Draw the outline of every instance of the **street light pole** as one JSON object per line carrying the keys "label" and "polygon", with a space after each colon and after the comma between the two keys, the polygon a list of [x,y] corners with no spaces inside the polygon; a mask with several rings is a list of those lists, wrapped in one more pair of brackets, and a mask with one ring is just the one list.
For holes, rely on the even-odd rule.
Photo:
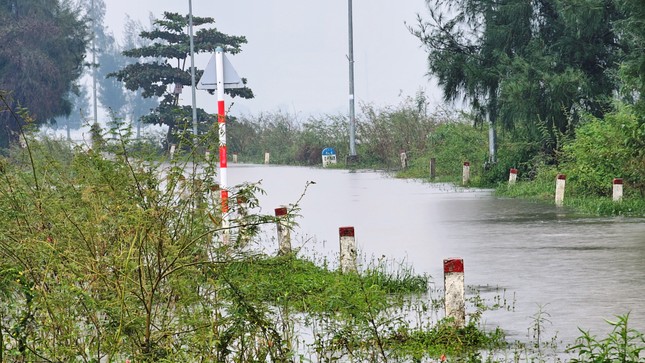
{"label": "street light pole", "polygon": [[196,103],[196,89],[195,72],[194,49],[193,22],[192,4],[192,0],[189,0],[189,30],[190,46],[191,68],[191,79],[192,101],[192,113],[193,135],[195,141],[197,140],[198,130],[197,116]]}
{"label": "street light pole", "polygon": [[96,15],[95,4],[94,0],[92,0],[91,4],[92,18],[92,36],[92,69],[93,91],[93,109],[94,123],[98,123],[97,97],[97,79],[96,75],[97,71],[96,56]]}
{"label": "street light pole", "polygon": [[348,163],[356,162],[358,158],[356,153],[355,144],[355,118],[354,73],[353,37],[353,25],[352,4],[352,0],[348,0],[348,24],[349,50],[348,54],[349,66],[349,120],[350,142],[350,153],[347,159]]}

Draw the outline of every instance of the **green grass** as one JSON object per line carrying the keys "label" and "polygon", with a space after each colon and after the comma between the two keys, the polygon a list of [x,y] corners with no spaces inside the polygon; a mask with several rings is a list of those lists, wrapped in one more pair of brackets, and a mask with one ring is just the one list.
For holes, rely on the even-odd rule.
{"label": "green grass", "polygon": [[417,294],[426,293],[428,288],[428,277],[424,275],[416,275],[410,270],[391,274],[383,267],[370,268],[359,274],[352,273],[344,274],[337,270],[329,270],[310,261],[291,255],[275,257],[260,255],[252,258],[228,264],[221,272],[242,282],[239,287],[248,296],[266,302],[283,304],[288,302],[292,309],[303,312],[348,311],[362,305],[364,298],[356,291],[368,291],[372,299],[384,307],[389,294]]}

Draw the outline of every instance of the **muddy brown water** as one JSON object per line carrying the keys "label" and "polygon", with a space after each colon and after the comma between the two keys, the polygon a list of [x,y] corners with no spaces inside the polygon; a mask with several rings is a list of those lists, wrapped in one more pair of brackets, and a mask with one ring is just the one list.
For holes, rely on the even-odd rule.
{"label": "muddy brown water", "polygon": [[[513,311],[485,312],[483,319],[487,326],[504,328],[511,339],[527,340],[527,332],[540,306],[548,314],[543,339],[555,336],[566,345],[574,341],[579,334],[578,327],[602,336],[610,330],[605,320],[630,312],[630,326],[645,333],[645,218],[604,218],[582,216],[568,209],[523,200],[498,198],[489,190],[464,189],[445,184],[431,184],[413,180],[394,179],[381,172],[333,170],[314,168],[231,164],[228,172],[230,185],[261,180],[261,187],[268,193],[260,198],[264,213],[272,213],[274,208],[298,201],[308,180],[314,182],[301,200],[297,227],[292,237],[294,247],[333,260],[338,252],[338,227],[353,225],[363,264],[382,256],[397,261],[403,261],[417,272],[430,274],[437,288],[443,285],[442,260],[449,257],[464,258],[466,284],[481,291],[482,297],[490,299],[503,294],[514,307]],[[266,246],[270,250],[278,246]]]}

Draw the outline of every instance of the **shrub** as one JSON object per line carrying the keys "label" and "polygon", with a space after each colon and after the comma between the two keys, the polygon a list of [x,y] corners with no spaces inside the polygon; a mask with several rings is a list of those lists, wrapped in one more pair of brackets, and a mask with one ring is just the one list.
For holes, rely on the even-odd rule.
{"label": "shrub", "polygon": [[610,195],[612,178],[622,177],[627,187],[634,188],[645,194],[645,155],[638,145],[643,143],[643,137],[644,125],[639,125],[637,118],[630,107],[624,105],[615,112],[607,114],[603,120],[588,115],[584,123],[577,129],[575,138],[564,145],[562,157],[562,169],[567,175],[572,187],[572,193],[587,194],[603,196]]}

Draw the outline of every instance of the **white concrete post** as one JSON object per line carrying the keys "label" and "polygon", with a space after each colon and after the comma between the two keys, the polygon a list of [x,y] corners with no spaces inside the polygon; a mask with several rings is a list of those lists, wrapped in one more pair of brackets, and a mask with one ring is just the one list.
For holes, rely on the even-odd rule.
{"label": "white concrete post", "polygon": [[286,224],[288,216],[288,211],[286,207],[275,208],[275,215],[277,220],[276,224],[279,249],[278,254],[281,255],[285,255],[291,253],[292,249],[291,247],[290,232],[289,228]]}
{"label": "white concrete post", "polygon": [[462,183],[463,185],[467,185],[469,183],[470,175],[470,163],[467,161],[463,163],[463,170]]}
{"label": "white concrete post", "polygon": [[465,293],[464,270],[464,266],[463,259],[457,258],[451,258],[447,259],[444,259],[444,280],[445,314],[447,318],[453,318],[455,326],[460,327],[465,326]]}
{"label": "white concrete post", "polygon": [[264,164],[269,164],[270,162],[270,154],[269,152],[265,152],[264,157]]}
{"label": "white concrete post", "polygon": [[402,151],[400,154],[401,168],[403,169],[407,168],[407,155],[405,151]]}
{"label": "white concrete post", "polygon": [[174,144],[172,144],[170,148],[170,159],[173,159],[174,157],[174,156],[176,149],[176,145]]}
{"label": "white concrete post", "polygon": [[232,155],[233,161],[233,163],[238,163],[238,155],[239,154],[235,153]]}
{"label": "white concrete post", "polygon": [[556,206],[560,207],[563,206],[565,190],[566,179],[566,175],[564,174],[558,174],[557,176],[556,183],[555,202]]}
{"label": "white concrete post", "polygon": [[613,201],[618,202],[622,201],[623,195],[623,179],[621,178],[614,178],[613,181]]}
{"label": "white concrete post", "polygon": [[357,263],[356,265],[357,251],[355,237],[354,227],[339,227],[340,251],[340,262],[341,272],[345,273],[350,272],[357,272]]}
{"label": "white concrete post", "polygon": [[511,168],[509,174],[509,185],[512,185],[516,183],[517,179],[518,170],[514,168]]}

